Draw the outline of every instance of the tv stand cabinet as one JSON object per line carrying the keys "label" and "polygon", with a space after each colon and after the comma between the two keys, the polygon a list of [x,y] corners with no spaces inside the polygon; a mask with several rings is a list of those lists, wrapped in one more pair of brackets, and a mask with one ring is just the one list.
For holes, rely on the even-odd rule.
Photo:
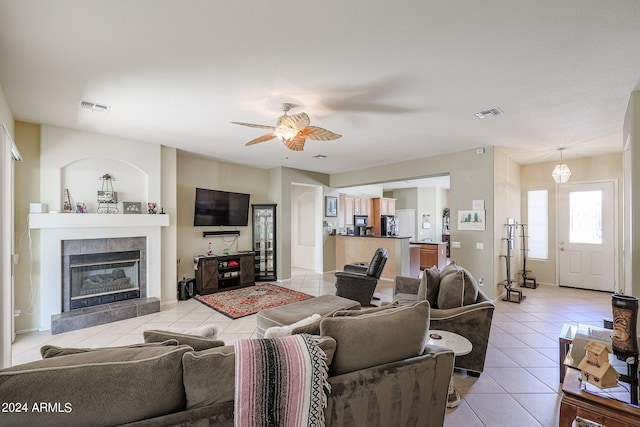
{"label": "tv stand cabinet", "polygon": [[239,253],[226,255],[200,256],[196,257],[197,262],[195,274],[196,282],[196,293],[201,295],[246,287],[255,285],[255,256],[254,252],[243,252]]}

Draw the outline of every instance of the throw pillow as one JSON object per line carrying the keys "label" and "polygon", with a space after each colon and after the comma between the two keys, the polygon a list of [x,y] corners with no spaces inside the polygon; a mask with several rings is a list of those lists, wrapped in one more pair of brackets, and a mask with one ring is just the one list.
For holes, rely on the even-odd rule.
{"label": "throw pillow", "polygon": [[440,280],[441,280],[446,276],[449,274],[457,272],[459,270],[460,266],[455,260],[451,260],[451,262],[440,271]]}
{"label": "throw pillow", "polygon": [[335,338],[337,345],[336,351],[330,369],[333,376],[354,371],[419,355],[423,353],[427,340],[427,334],[429,326],[429,313],[430,309],[428,301],[422,301],[409,306],[403,306],[393,310],[387,310],[377,313],[351,317],[343,316],[322,319],[321,324],[321,335]]}
{"label": "throw pillow", "polygon": [[277,326],[271,327],[266,330],[264,334],[264,338],[272,338],[285,336],[292,335],[292,331],[297,328],[312,324],[317,321],[321,318],[321,314],[313,314],[313,315],[294,323],[290,325],[282,326]]}
{"label": "throw pillow", "polygon": [[465,269],[458,266],[456,271],[448,274],[440,280],[440,288],[437,301],[439,309],[448,309],[472,304],[476,302],[478,295],[478,284],[471,274]]}
{"label": "throw pillow", "polygon": [[[187,401],[186,409],[190,409],[204,407],[218,403],[233,401],[235,390],[235,359],[234,346],[230,345],[198,352],[189,352],[184,354],[182,362],[184,387]],[[319,346],[327,356],[326,362],[329,367],[336,349],[336,341],[330,337],[317,337]]]}
{"label": "throw pillow", "polygon": [[127,346],[98,348],[68,348],[51,345],[42,346],[40,350],[42,358],[45,359],[73,354],[84,353],[95,351],[99,351],[107,349],[120,348],[124,349],[127,348],[135,348],[159,346],[175,346],[179,345],[178,340],[170,339],[161,342],[149,343],[140,343]]}
{"label": "throw pillow", "polygon": [[66,425],[102,426],[127,424],[144,419],[148,419],[184,410],[186,402],[182,377],[182,358],[184,353],[191,351],[189,346],[148,346],[137,348],[109,348],[40,360],[0,370],[0,395],[13,402],[25,402],[30,409],[41,402],[60,402],[61,410],[23,413],[3,413],[1,424],[39,426]]}
{"label": "throw pillow", "polygon": [[431,268],[426,268],[423,272],[417,296],[417,301],[427,300],[430,302],[431,308],[437,307],[437,301],[440,284],[440,272],[436,266],[432,266]]}
{"label": "throw pillow", "polygon": [[224,342],[220,340],[205,338],[200,336],[183,334],[164,330],[145,330],[143,333],[145,343],[161,342],[172,339],[178,341],[179,344],[191,346],[195,351],[200,351],[225,345]]}

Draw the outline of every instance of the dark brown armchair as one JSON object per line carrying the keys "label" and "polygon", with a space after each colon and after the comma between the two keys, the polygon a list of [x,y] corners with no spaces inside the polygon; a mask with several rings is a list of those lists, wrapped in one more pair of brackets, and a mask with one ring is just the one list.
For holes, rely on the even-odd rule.
{"label": "dark brown armchair", "polygon": [[368,266],[363,265],[351,264],[345,265],[343,271],[335,272],[336,280],[336,295],[342,297],[357,301],[363,306],[367,306],[371,305],[371,300],[377,284],[388,258],[387,250],[383,248],[378,248]]}

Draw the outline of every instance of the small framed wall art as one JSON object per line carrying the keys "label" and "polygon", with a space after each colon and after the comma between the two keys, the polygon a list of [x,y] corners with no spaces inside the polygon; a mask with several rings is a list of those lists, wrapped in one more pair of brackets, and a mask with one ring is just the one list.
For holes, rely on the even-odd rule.
{"label": "small framed wall art", "polygon": [[325,196],[325,216],[328,217],[337,217],[337,197],[331,196]]}

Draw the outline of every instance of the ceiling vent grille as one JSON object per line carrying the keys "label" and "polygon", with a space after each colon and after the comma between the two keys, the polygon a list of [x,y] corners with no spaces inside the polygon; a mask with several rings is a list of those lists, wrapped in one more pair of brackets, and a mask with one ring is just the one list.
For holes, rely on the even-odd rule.
{"label": "ceiling vent grille", "polygon": [[325,159],[328,157],[325,155],[319,154],[314,156],[313,157],[313,158],[318,159]]}
{"label": "ceiling vent grille", "polygon": [[503,114],[503,113],[499,108],[495,107],[493,108],[492,108],[481,111],[474,113],[475,116],[480,119],[484,119],[489,117],[496,116]]}
{"label": "ceiling vent grille", "polygon": [[110,109],[111,107],[106,105],[100,104],[95,103],[83,100],[81,100],[80,103],[80,108],[92,111],[107,113]]}

